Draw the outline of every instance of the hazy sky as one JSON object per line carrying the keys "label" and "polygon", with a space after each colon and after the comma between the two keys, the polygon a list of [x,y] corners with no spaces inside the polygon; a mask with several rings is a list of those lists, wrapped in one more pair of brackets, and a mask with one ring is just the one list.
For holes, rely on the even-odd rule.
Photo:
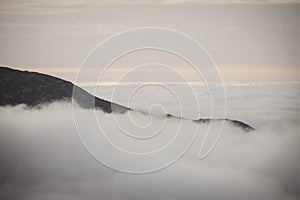
{"label": "hazy sky", "polygon": [[205,47],[220,68],[225,81],[269,81],[273,82],[284,81],[300,81],[299,59],[300,45],[300,1],[282,1],[278,0],[262,1],[221,0],[211,1],[158,0],[148,1],[123,1],[113,0],[93,1],[77,0],[31,1],[1,0],[0,7],[0,43],[1,47],[0,64],[23,69],[32,69],[56,75],[74,81],[75,72],[89,51],[100,42],[112,35],[122,31],[137,27],[150,26],[170,28],[186,33],[195,39]]}

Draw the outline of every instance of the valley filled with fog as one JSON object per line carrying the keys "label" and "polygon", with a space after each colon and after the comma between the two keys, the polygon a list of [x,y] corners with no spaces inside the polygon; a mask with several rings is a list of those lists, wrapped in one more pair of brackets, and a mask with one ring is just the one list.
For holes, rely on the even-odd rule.
{"label": "valley filled with fog", "polygon": [[[119,199],[138,200],[145,199],[196,199],[245,199],[271,199],[299,199],[300,171],[300,133],[300,84],[236,84],[226,85],[226,117],[243,121],[255,127],[256,131],[245,133],[239,128],[226,123],[216,146],[204,159],[199,159],[199,150],[206,133],[212,134],[222,126],[222,122],[198,125],[190,120],[182,120],[164,117],[167,113],[191,119],[224,116],[222,98],[218,99],[218,93],[224,89],[220,86],[213,86],[209,92],[204,86],[199,85],[193,86],[191,91],[185,86],[176,84],[167,86],[154,85],[137,88],[133,94],[136,85],[99,86],[95,94],[100,97],[143,112],[130,111],[124,114],[110,114],[92,110],[85,110],[67,102],[58,102],[32,109],[22,106],[0,108],[0,157],[1,161],[0,178],[0,199],[7,199]],[[180,158],[161,170],[135,175],[114,170],[98,161],[87,151],[78,135],[74,117],[74,107],[80,117],[81,136],[95,127],[101,126],[106,135],[116,145],[131,152],[147,152],[156,150],[171,141],[179,127],[182,127],[181,136],[184,140],[194,132],[196,136],[190,147]],[[104,147],[99,147],[103,154],[114,157],[114,154]],[[126,163],[125,157],[121,166],[144,165],[141,163]],[[98,126],[89,120],[91,115],[97,118]],[[140,140],[123,133],[131,133],[135,136],[148,138]],[[215,94],[213,107],[210,94]],[[169,159],[167,151],[161,158]],[[196,93],[193,97],[192,89]],[[150,117],[144,113],[151,113]],[[179,140],[178,148],[181,148]]]}

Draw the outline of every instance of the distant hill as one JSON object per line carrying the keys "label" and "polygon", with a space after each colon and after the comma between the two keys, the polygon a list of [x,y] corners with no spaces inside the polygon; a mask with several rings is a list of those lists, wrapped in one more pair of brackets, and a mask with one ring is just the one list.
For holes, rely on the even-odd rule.
{"label": "distant hill", "polygon": [[5,106],[9,105],[14,106],[20,104],[24,104],[30,107],[36,107],[45,104],[51,103],[57,101],[71,101],[74,88],[74,99],[81,107],[86,108],[92,108],[95,106],[96,109],[100,109],[105,112],[110,113],[114,110],[118,112],[125,112],[130,109],[126,107],[95,97],[79,87],[70,82],[48,75],[35,72],[22,71],[13,69],[6,67],[0,67],[0,106]]}
{"label": "distant hill", "polygon": [[[70,82],[48,75],[35,72],[22,71],[13,69],[6,67],[0,67],[0,106],[15,106],[20,104],[24,104],[32,108],[58,101],[71,101],[73,97],[76,102],[83,108],[89,109],[93,108],[102,110],[107,113],[115,112],[122,113],[132,109],[127,107],[98,98]],[[197,119],[199,120],[192,120],[197,123],[208,123],[212,121],[216,121],[225,120],[233,125],[241,128],[246,132],[255,130],[253,127],[239,120],[225,119]],[[167,118],[174,118],[187,120],[191,120],[169,114],[165,114]]]}

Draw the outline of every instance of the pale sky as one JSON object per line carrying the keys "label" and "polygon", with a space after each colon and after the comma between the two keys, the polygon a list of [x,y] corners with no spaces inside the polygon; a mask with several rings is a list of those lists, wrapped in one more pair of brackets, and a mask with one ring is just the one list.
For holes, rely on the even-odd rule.
{"label": "pale sky", "polygon": [[[184,33],[192,37],[205,47],[219,67],[225,81],[232,82],[300,82],[300,1],[292,0],[283,1],[279,0],[260,1],[222,0],[208,1],[176,0],[130,1],[112,0],[93,1],[77,0],[32,1],[0,0],[0,43],[1,47],[0,64],[21,69],[31,69],[55,75],[70,80],[74,80],[75,72],[91,49],[106,38],[123,31],[138,27],[152,26],[173,29]],[[120,71],[124,71],[127,66],[120,66]]]}

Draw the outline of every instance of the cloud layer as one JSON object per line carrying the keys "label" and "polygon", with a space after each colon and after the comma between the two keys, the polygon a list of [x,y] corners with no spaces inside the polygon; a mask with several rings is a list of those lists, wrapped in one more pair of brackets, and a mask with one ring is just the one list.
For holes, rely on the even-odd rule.
{"label": "cloud layer", "polygon": [[[79,140],[75,128],[70,104],[54,104],[39,110],[22,109],[22,106],[1,108],[0,124],[1,128],[0,151],[1,166],[0,173],[0,199],[132,199],[265,199],[298,199],[300,196],[298,188],[300,184],[299,155],[300,138],[299,131],[299,118],[289,119],[299,107],[297,102],[288,96],[299,96],[299,87],[286,86],[286,91],[279,94],[273,89],[264,86],[255,88],[257,100],[244,99],[234,103],[236,109],[230,108],[237,113],[245,105],[250,106],[247,111],[248,115],[255,114],[259,119],[264,119],[256,133],[244,135],[239,129],[226,125],[220,141],[210,156],[203,160],[198,160],[197,155],[203,136],[201,131],[205,126],[200,129],[198,138],[187,153],[173,165],[163,170],[154,173],[138,175],[125,174],[114,171],[104,166],[92,158],[85,150]],[[229,92],[229,97],[245,96],[245,86],[239,86]],[[99,112],[98,116],[102,123],[107,124],[112,123],[112,115]],[[269,96],[278,97],[277,101],[270,102]],[[126,140],[119,141],[117,136],[115,141],[125,144]],[[137,119],[141,116],[133,114],[133,119]],[[278,102],[285,102],[284,106],[280,106]],[[89,129],[89,121],[85,122]],[[117,132],[113,134],[122,134],[122,132]],[[175,124],[178,122],[167,122]]]}

